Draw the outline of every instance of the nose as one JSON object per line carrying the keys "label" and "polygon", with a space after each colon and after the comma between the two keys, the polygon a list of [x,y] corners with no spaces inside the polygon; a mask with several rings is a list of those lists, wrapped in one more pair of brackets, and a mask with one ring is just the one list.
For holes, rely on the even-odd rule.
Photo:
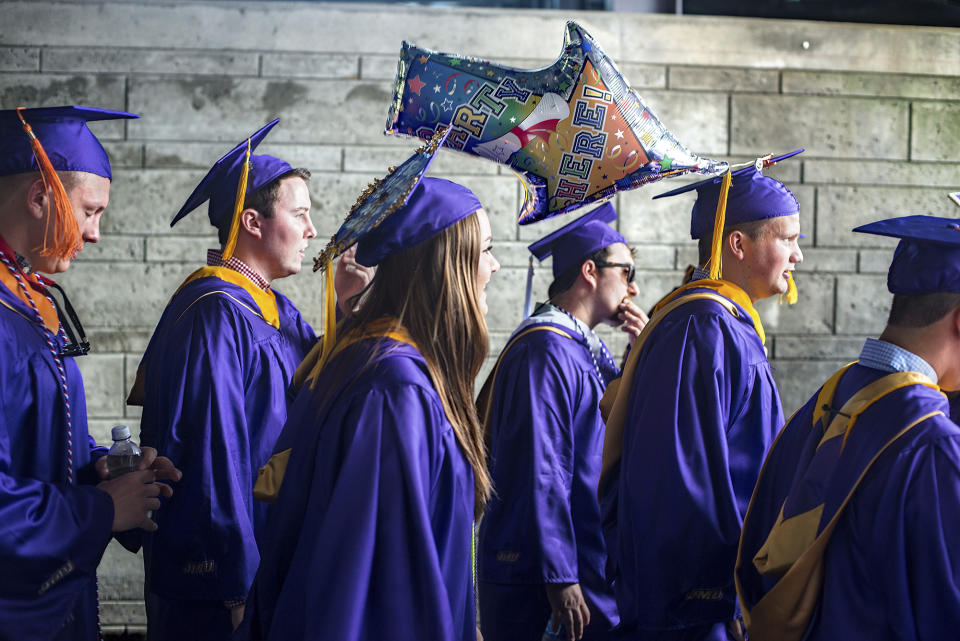
{"label": "nose", "polygon": [[306,221],[307,225],[304,232],[304,238],[309,239],[316,237],[317,233],[309,213],[306,216]]}
{"label": "nose", "polygon": [[92,219],[88,219],[88,223],[84,227],[81,236],[84,242],[89,243],[97,243],[100,238],[100,228],[99,230],[100,215],[92,217]]}
{"label": "nose", "polygon": [[494,272],[500,271],[499,270],[501,266],[498,260],[495,258],[491,252],[490,256],[493,263],[491,269],[491,273],[496,273]]}
{"label": "nose", "polygon": [[797,244],[794,252],[791,256],[791,260],[796,264],[802,263],[803,259],[803,254],[801,249],[799,245]]}
{"label": "nose", "polygon": [[631,281],[628,285],[627,290],[627,294],[632,298],[636,297],[639,293],[639,289],[635,281]]}

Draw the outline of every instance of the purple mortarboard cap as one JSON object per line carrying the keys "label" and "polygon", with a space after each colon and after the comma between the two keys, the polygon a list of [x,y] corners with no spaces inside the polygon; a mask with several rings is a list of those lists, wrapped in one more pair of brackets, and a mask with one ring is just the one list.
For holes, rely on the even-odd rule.
{"label": "purple mortarboard cap", "polygon": [[[233,215],[247,147],[247,140],[245,139],[216,162],[197,186],[171,222],[171,227],[188,214],[205,202],[209,200],[208,216],[211,224],[218,228],[231,222]],[[247,180],[246,197],[293,169],[289,163],[270,155],[250,155],[251,165]],[[251,152],[259,145],[269,132],[280,120],[275,119],[250,136],[249,141]]]}
{"label": "purple mortarboard cap", "polygon": [[[137,118],[138,114],[79,106],[51,107],[23,109],[21,114],[43,147],[54,168],[59,171],[81,171],[112,179],[112,173],[108,156],[102,145],[86,125],[90,121]],[[30,140],[15,109],[0,111],[0,176],[4,176],[39,171]]]}
{"label": "purple mortarboard cap", "polygon": [[615,243],[626,243],[624,237],[609,225],[617,219],[617,214],[613,206],[607,202],[586,214],[528,246],[528,250],[541,262],[552,254],[553,258],[553,274],[556,279],[570,268],[578,265],[590,254]]}
{"label": "purple mortarboard cap", "polygon": [[480,209],[482,205],[474,193],[465,187],[447,180],[424,176],[414,188],[406,204],[389,215],[382,222],[362,236],[358,243],[355,259],[360,265],[373,266],[390,256],[426,240]]}
{"label": "purple mortarboard cap", "polygon": [[[725,227],[738,224],[799,213],[799,205],[793,193],[777,180],[763,175],[754,165],[730,172],[733,179],[726,200]],[[692,211],[691,222],[691,238],[696,239],[712,236],[718,202],[721,190],[722,176],[718,176],[657,195],[654,199],[668,197],[696,190],[697,198]],[[765,167],[803,152],[801,149],[765,161]]]}
{"label": "purple mortarboard cap", "polygon": [[901,239],[895,251],[888,273],[888,289],[892,294],[915,295],[943,292],[960,293],[960,220],[923,215],[914,215],[883,220],[857,227],[852,231],[891,237]]}

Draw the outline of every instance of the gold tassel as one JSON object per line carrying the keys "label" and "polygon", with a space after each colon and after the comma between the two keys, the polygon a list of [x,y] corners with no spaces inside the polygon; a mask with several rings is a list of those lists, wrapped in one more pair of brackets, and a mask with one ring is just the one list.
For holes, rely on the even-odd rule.
{"label": "gold tassel", "polygon": [[715,218],[715,222],[711,246],[711,254],[709,262],[709,277],[713,280],[720,280],[722,277],[722,255],[723,233],[725,225],[725,214],[728,192],[733,179],[729,170],[723,177]]}
{"label": "gold tassel", "polygon": [[[47,229],[45,231],[43,243],[39,249],[40,255],[66,259],[71,258],[81,247],[81,232],[64,187],[41,143],[33,132],[32,127],[25,121],[22,111],[26,108],[20,107],[15,110],[28,137],[39,168],[46,195],[49,200],[48,207]],[[47,238],[53,238],[48,246]],[[52,234],[50,229],[50,225],[53,225]]]}
{"label": "gold tassel", "polygon": [[796,303],[798,299],[798,290],[791,272],[788,272],[787,282],[788,280],[788,289],[786,294],[781,299],[781,305],[784,299],[788,304],[792,305]]}
{"label": "gold tassel", "polygon": [[222,255],[222,260],[226,261],[233,256],[237,244],[240,221],[240,214],[243,210],[250,168],[251,144],[250,138],[247,141],[247,147],[238,187],[230,230]]}
{"label": "gold tassel", "polygon": [[323,341],[323,350],[321,358],[329,353],[336,341],[336,305],[334,289],[334,270],[331,258],[327,258],[325,266],[325,317]]}

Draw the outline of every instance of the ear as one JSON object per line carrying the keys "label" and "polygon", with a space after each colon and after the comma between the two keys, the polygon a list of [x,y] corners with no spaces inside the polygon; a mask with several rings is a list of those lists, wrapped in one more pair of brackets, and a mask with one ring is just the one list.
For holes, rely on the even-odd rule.
{"label": "ear", "polygon": [[598,269],[593,260],[587,260],[580,266],[580,275],[590,286],[592,290],[597,287],[598,279]]}
{"label": "ear", "polygon": [[257,210],[250,208],[242,210],[239,217],[240,223],[240,227],[250,235],[258,239],[262,238],[263,231],[262,226],[262,218]]}
{"label": "ear", "polygon": [[726,237],[725,244],[731,255],[739,261],[744,260],[746,251],[744,246],[749,242],[749,237],[743,232],[738,230],[734,230]]}
{"label": "ear", "polygon": [[27,208],[31,216],[38,220],[42,220],[48,209],[49,199],[43,181],[38,178],[31,183],[27,189],[26,196],[26,202]]}

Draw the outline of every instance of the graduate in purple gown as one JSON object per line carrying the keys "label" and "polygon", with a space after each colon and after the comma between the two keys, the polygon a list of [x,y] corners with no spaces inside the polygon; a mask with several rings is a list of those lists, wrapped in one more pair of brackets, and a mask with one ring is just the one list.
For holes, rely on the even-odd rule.
{"label": "graduate in purple gown", "polygon": [[540,261],[552,255],[554,279],[546,301],[515,330],[486,383],[478,401],[489,445],[490,469],[496,491],[481,522],[478,538],[478,571],[481,626],[485,641],[534,640],[541,636],[550,620],[552,630],[563,624],[563,638],[608,639],[618,620],[613,591],[605,576],[606,552],[602,537],[597,491],[604,429],[598,403],[607,384],[619,375],[619,367],[594,329],[599,324],[620,325],[634,340],[647,318],[630,300],[639,292],[633,280],[633,255],[624,238],[608,224],[616,221],[616,211],[607,203],[528,247]]}
{"label": "graduate in purple gown", "polygon": [[[482,437],[473,400],[473,382],[487,351],[485,286],[499,266],[492,254],[489,222],[476,196],[465,187],[443,180],[424,177],[401,207],[360,237],[355,260],[379,267],[358,308],[339,325],[336,340],[323,355],[316,349],[305,362],[311,371],[292,407],[275,455],[261,475],[283,479],[269,515],[261,563],[238,636],[242,639],[372,641],[474,640],[476,636],[471,554],[473,523],[482,510],[491,486],[484,459]],[[404,203],[379,196],[390,191],[398,170],[371,192],[365,203]]]}
{"label": "graduate in purple gown", "polygon": [[[175,216],[172,225],[209,199],[209,221],[219,229],[221,250],[208,250],[207,265],[191,274],[175,293],[164,312],[142,360],[131,401],[142,403],[141,440],[175,461],[184,472],[180,490],[157,517],[160,531],[144,538],[145,589],[150,639],[227,639],[242,616],[243,604],[259,563],[257,544],[266,517],[266,506],[252,499],[257,469],[268,460],[287,414],[286,393],[297,366],[315,342],[314,332],[290,300],[272,288],[276,280],[298,273],[308,242],[316,233],[310,218],[309,173],[270,155],[250,155],[277,121],[265,126],[218,161]],[[237,203],[238,184],[246,184],[243,202]]]}
{"label": "graduate in purple gown", "polygon": [[140,470],[106,482],[106,448],[98,447],[88,433],[83,383],[74,358],[86,354],[90,346],[65,294],[53,281],[37,272],[52,274],[65,271],[85,243],[99,242],[99,221],[108,201],[112,175],[106,152],[88,128],[87,121],[137,117],[127,113],[79,107],[48,108],[0,111],[0,296],[0,594],[0,638],[37,641],[99,638],[96,570],[113,531],[156,527],[146,512],[159,507],[158,495],[170,487],[153,482],[157,478],[176,479],[175,468],[146,447]]}
{"label": "graduate in purple gown", "polygon": [[888,288],[894,295],[888,322],[879,340],[868,338],[857,361],[834,374],[789,421],[766,459],[744,525],[735,577],[749,636],[757,641],[864,639],[875,641],[937,640],[955,638],[960,627],[960,427],[949,419],[949,404],[940,389],[960,389],[960,220],[911,215],[872,223],[853,230],[901,238],[888,272]]}
{"label": "graduate in purple gown", "polygon": [[751,168],[733,174],[725,209],[717,206],[729,178],[709,180],[670,193],[697,189],[690,234],[700,241],[700,269],[693,280],[662,299],[629,357],[622,378],[608,389],[603,404],[607,417],[600,488],[605,532],[622,629],[630,639],[724,639],[736,615],[733,570],[741,522],[762,461],[784,419],[764,346],[764,330],[754,306],[755,301],[792,290],[792,269],[801,261],[799,207],[793,194],[780,183]]}

